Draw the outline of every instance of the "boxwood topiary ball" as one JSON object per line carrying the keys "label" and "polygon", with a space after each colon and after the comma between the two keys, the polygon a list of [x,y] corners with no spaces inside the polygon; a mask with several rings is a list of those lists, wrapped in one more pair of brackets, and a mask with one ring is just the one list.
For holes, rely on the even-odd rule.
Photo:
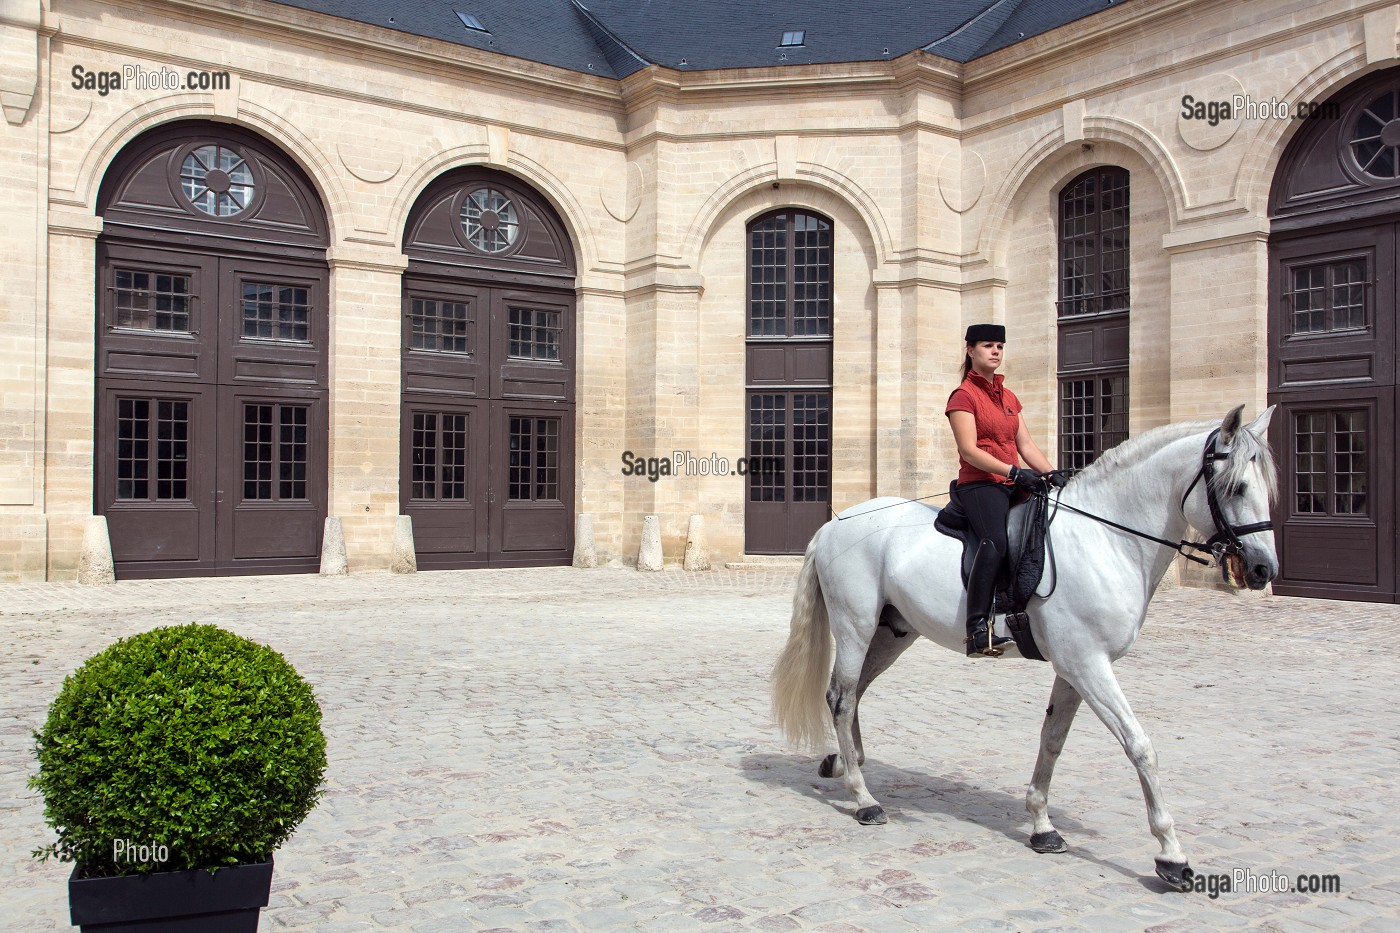
{"label": "boxwood topiary ball", "polygon": [[65,681],[42,729],[35,736],[39,772],[29,783],[45,797],[45,817],[58,834],[58,842],[35,852],[38,857],[80,862],[85,877],[202,868],[264,861],[287,839],[318,800],[326,762],[320,710],[310,687],[277,651],[211,625],[191,624],[157,629],[119,641],[88,660]]}

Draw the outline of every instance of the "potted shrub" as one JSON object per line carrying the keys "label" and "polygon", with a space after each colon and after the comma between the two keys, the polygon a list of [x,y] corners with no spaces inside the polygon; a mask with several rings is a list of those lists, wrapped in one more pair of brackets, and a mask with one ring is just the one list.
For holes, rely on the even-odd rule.
{"label": "potted shrub", "polygon": [[69,883],[72,923],[85,931],[255,931],[270,888],[273,850],[288,838],[319,798],[326,761],[320,709],[309,686],[278,652],[211,625],[192,624],[157,629],[122,640],[89,659],[64,682],[42,729],[34,734],[39,768],[29,784],[45,798],[45,818],[58,834],[58,841],[34,852],[36,858],[77,862]]}

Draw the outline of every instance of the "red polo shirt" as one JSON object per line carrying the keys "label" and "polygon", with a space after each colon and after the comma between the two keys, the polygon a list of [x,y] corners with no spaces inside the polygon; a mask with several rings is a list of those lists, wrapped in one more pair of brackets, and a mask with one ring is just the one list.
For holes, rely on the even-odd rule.
{"label": "red polo shirt", "polygon": [[[1003,463],[1019,466],[1015,437],[1019,428],[1022,405],[1012,391],[1004,387],[1004,376],[996,373],[991,383],[974,370],[970,370],[962,383],[950,394],[945,412],[966,411],[973,414],[976,426],[978,448],[989,453]],[[958,483],[988,480],[1005,483],[1010,482],[1006,477],[986,472],[972,467],[960,455]]]}

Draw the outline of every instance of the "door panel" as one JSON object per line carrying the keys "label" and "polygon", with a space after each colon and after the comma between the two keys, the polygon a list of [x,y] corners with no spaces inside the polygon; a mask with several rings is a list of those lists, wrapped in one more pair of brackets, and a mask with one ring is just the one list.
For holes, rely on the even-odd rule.
{"label": "door panel", "polygon": [[220,343],[219,380],[220,384],[281,384],[324,388],[327,384],[328,319],[324,276],[315,270],[295,265],[226,258],[220,260]]}
{"label": "door panel", "polygon": [[748,444],[747,455],[751,470],[747,480],[745,551],[754,554],[801,554],[818,528],[830,518],[831,458],[831,392],[790,391],[782,392],[750,391],[749,396]]}
{"label": "door panel", "polygon": [[174,382],[214,382],[214,360],[210,351],[217,334],[217,261],[211,258],[160,249],[101,243],[98,252],[98,378],[161,379]]}
{"label": "door panel", "polygon": [[273,567],[310,572],[317,569],[326,508],[325,447],[314,440],[326,437],[326,406],[323,395],[312,390],[220,387],[221,447],[218,458],[215,520],[220,574],[262,573]]}
{"label": "door panel", "polygon": [[1279,551],[1282,571],[1274,589],[1282,595],[1344,595],[1348,598],[1390,601],[1396,592],[1394,537],[1385,531],[1395,508],[1394,477],[1384,465],[1394,461],[1381,445],[1393,442],[1394,388],[1385,386],[1361,396],[1346,390],[1316,391],[1308,401],[1284,401],[1276,417],[1281,485]]}
{"label": "door panel", "polygon": [[574,381],[574,320],[572,300],[562,300],[546,294],[511,290],[493,290],[491,306],[492,398],[510,398],[571,400]]}
{"label": "door panel", "polygon": [[195,571],[210,566],[213,547],[213,409],[211,392],[199,386],[173,386],[156,383],[133,383],[110,387],[100,395],[96,432],[106,456],[99,458],[95,507],[107,517],[115,562],[123,566],[123,578],[165,576],[160,568],[174,563]]}
{"label": "door panel", "polygon": [[488,343],[490,305],[486,289],[448,282],[413,280],[405,286],[402,330],[403,348],[403,392],[408,393],[428,393],[444,396],[487,397],[490,349]]}
{"label": "door panel", "polygon": [[401,483],[401,511],[412,518],[417,561],[420,569],[451,569],[486,565],[487,535],[485,501],[487,462],[486,402],[445,406],[438,399],[420,402],[406,401],[403,406],[404,427],[400,459],[407,473]]}
{"label": "door panel", "polygon": [[573,450],[573,412],[560,405],[531,406],[503,403],[493,406],[492,448],[488,496],[490,559],[491,566],[567,564],[572,556]]}

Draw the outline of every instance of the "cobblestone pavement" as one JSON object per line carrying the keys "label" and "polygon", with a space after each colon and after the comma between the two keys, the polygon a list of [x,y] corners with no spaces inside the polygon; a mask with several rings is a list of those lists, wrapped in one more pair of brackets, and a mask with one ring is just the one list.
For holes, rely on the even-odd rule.
{"label": "cobblestone pavement", "polygon": [[1141,640],[1118,668],[1125,690],[1156,744],[1165,788],[1184,848],[1199,873],[1338,874],[1342,893],[1169,893],[1155,877],[1141,791],[1125,756],[1093,715],[1082,711],[1052,786],[1052,814],[1072,849],[1062,856],[1032,854],[1023,802],[1052,673],[1027,661],[969,661],[928,645],[916,646],[875,687],[864,703],[868,782],[891,816],[886,827],[860,827],[841,783],[817,778],[814,758],[785,750],[769,719],[766,675],[787,633],[792,569],[706,572],[547,569],[124,583],[98,589],[62,584],[0,586],[4,688],[0,698],[0,926],[12,931],[67,930],[66,865],[38,865],[27,853],[50,840],[39,801],[23,784],[32,768],[30,737],[67,672],[116,638],[159,625],[208,620],[277,648],[313,683],[323,706],[331,760],[326,797],[279,854],[263,931],[657,930],[865,931],[946,930],[1395,930],[1400,922],[1400,820],[1395,805],[1400,667],[1399,608],[1174,589],[1160,593]]}

